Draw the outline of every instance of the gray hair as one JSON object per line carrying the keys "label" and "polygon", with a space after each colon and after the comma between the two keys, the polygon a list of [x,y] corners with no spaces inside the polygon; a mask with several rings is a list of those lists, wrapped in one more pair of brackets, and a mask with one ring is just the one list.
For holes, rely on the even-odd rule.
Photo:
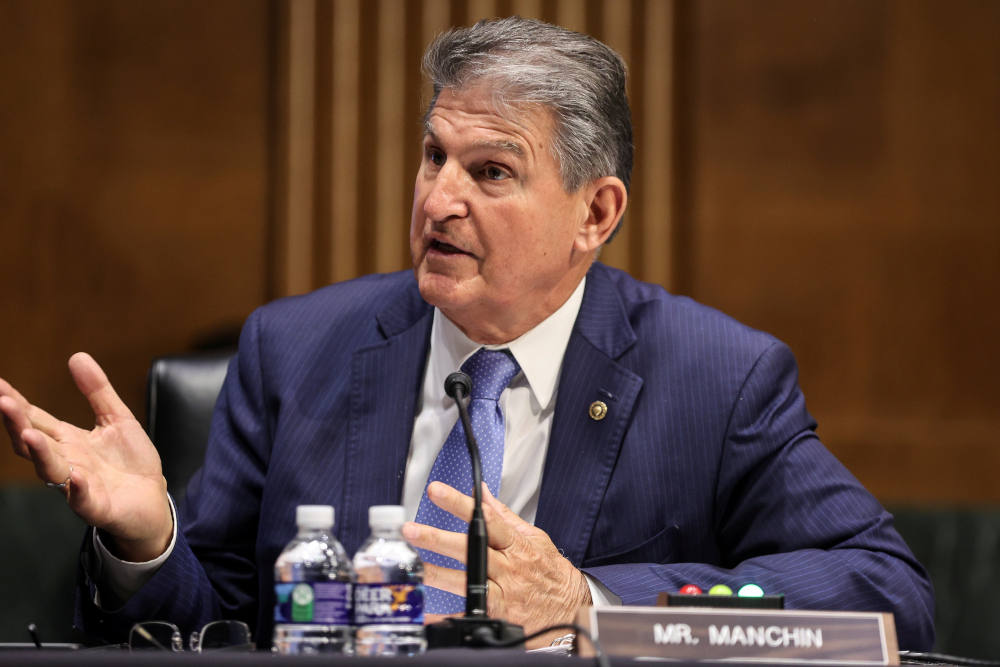
{"label": "gray hair", "polygon": [[452,29],[438,36],[423,55],[423,71],[433,84],[433,96],[426,114],[432,110],[440,92],[445,89],[459,90],[475,82],[487,81],[493,89],[493,97],[499,113],[509,113],[512,107],[538,104],[552,111],[555,127],[551,152],[559,165],[563,185],[567,192],[574,192],[587,182],[605,176],[617,176],[629,188],[633,157],[631,116],[625,89],[626,68],[620,56],[601,42],[591,37],[533,19],[512,17],[481,21],[470,27]]}

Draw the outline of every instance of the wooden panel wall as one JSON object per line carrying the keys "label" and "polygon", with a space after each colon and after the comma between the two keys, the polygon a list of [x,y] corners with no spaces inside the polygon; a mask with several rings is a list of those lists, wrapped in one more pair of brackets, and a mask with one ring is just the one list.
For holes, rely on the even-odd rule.
{"label": "wooden panel wall", "polygon": [[[991,480],[1000,455],[991,438],[1000,420],[997,294],[1000,257],[998,155],[1000,4],[986,0],[548,0],[87,0],[13,0],[0,4],[0,215],[4,326],[0,327],[0,371],[57,412],[85,423],[88,414],[65,375],[64,360],[78,348],[96,352],[132,406],[141,412],[143,376],[151,355],[187,348],[209,331],[240,321],[259,302],[365,273],[408,267],[406,235],[425,96],[418,55],[438,30],[487,16],[520,13],[588,32],[619,49],[629,64],[637,150],[632,195],[622,235],[604,251],[603,260],[711,304],[788,341],[801,362],[803,385],[825,441],[883,501],[998,502],[1000,490]],[[28,472],[2,451],[0,479],[24,477]]]}
{"label": "wooden panel wall", "polygon": [[489,17],[517,14],[541,19],[593,34],[616,48],[630,64],[632,98],[636,117],[652,119],[637,128],[638,151],[633,193],[624,233],[605,251],[604,260],[665,284],[671,284],[672,216],[673,1],[572,0],[378,0],[286,0],[279,4],[278,101],[278,150],[276,238],[276,294],[301,293],[327,283],[367,273],[397,270],[409,267],[407,236],[413,180],[420,157],[421,117],[430,94],[420,76],[420,58],[425,45],[444,29]]}
{"label": "wooden panel wall", "polygon": [[789,342],[798,357],[806,395],[826,443],[884,501],[999,502],[1000,434],[1000,315],[1000,39],[1000,3],[986,1],[756,0],[714,0],[684,3],[679,19],[684,37],[680,95],[680,209],[688,258],[679,288]]}
{"label": "wooden panel wall", "polygon": [[[252,308],[267,298],[269,276],[267,246],[270,175],[270,7],[263,0],[142,0],[14,0],[0,3],[0,322],[0,373],[53,412],[83,426],[94,420],[68,375],[65,361],[74,351],[88,350],[102,363],[133,411],[143,414],[145,373],[153,356],[186,349],[225,328],[240,324]],[[30,480],[31,467],[11,454],[2,435],[0,479]]]}

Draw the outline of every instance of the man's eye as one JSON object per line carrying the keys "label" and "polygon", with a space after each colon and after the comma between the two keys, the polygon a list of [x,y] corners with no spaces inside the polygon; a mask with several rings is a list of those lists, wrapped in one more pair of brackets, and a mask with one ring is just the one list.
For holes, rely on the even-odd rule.
{"label": "man's eye", "polygon": [[427,149],[427,160],[436,166],[441,167],[445,162],[445,155],[441,151],[434,149]]}
{"label": "man's eye", "polygon": [[483,170],[483,174],[487,180],[502,180],[509,178],[509,174],[503,169],[494,165],[488,165]]}

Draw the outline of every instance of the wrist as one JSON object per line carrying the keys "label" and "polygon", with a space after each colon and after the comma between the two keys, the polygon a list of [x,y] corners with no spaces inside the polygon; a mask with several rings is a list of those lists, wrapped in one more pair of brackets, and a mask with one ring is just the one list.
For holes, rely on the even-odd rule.
{"label": "wrist", "polygon": [[582,571],[577,570],[579,577],[580,593],[579,597],[580,601],[577,608],[591,606],[593,605],[593,597],[592,597],[590,584],[586,575]]}
{"label": "wrist", "polygon": [[167,551],[173,541],[175,522],[172,503],[168,499],[166,516],[160,521],[161,529],[157,531],[151,536],[132,538],[119,536],[102,529],[97,529],[101,539],[113,556],[123,561],[134,563],[144,563],[157,559]]}
{"label": "wrist", "polygon": [[156,559],[165,552],[170,542],[171,534],[167,534],[165,540],[160,538],[137,540],[126,540],[102,532],[101,539],[113,555],[123,561],[134,563],[144,563]]}

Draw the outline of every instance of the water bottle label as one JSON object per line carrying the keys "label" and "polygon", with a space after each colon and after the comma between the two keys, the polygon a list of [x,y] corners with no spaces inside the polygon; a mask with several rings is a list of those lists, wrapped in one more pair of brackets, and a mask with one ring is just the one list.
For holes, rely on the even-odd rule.
{"label": "water bottle label", "polygon": [[354,612],[356,625],[373,624],[423,624],[424,590],[421,584],[397,584],[379,583],[377,584],[356,584]]}
{"label": "water bottle label", "polygon": [[276,623],[295,623],[337,625],[349,625],[351,621],[352,586],[348,582],[294,582],[288,583],[280,582],[275,584],[276,603],[274,619]]}

